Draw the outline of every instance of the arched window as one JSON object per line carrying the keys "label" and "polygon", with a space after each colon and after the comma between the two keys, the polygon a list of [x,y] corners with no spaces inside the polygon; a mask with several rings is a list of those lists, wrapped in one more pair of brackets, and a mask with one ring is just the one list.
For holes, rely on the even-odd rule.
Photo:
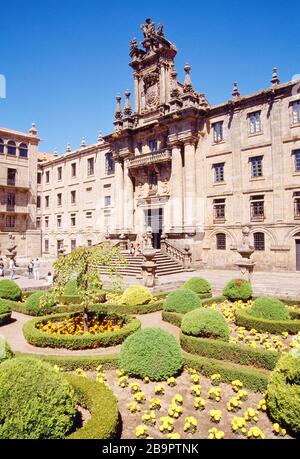
{"label": "arched window", "polygon": [[7,151],[8,155],[16,156],[16,145],[14,141],[10,141],[6,144],[8,145]]}
{"label": "arched window", "polygon": [[25,143],[21,143],[23,144],[20,144],[19,149],[19,156],[23,158],[27,158],[28,156],[28,147]]}
{"label": "arched window", "polygon": [[226,250],[226,235],[223,233],[218,233],[216,236],[216,246],[217,250]]}
{"label": "arched window", "polygon": [[1,138],[0,140],[0,154],[3,153],[4,153],[4,142]]}
{"label": "arched window", "polygon": [[265,251],[265,234],[261,232],[256,232],[258,233],[254,233],[254,247],[256,251]]}

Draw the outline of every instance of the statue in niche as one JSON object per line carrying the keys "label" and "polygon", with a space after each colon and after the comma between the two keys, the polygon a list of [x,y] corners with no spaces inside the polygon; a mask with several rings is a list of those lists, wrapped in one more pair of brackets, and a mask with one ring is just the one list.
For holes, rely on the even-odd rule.
{"label": "statue in niche", "polygon": [[149,196],[152,196],[157,194],[158,190],[158,176],[156,172],[154,171],[153,171],[149,173]]}
{"label": "statue in niche", "polygon": [[165,196],[171,195],[170,194],[170,185],[169,181],[167,177],[165,177],[163,181],[162,183],[161,181],[161,194]]}
{"label": "statue in niche", "polygon": [[136,190],[136,194],[137,198],[146,198],[148,194],[147,191],[147,184],[145,180],[144,183],[140,180],[138,183]]}

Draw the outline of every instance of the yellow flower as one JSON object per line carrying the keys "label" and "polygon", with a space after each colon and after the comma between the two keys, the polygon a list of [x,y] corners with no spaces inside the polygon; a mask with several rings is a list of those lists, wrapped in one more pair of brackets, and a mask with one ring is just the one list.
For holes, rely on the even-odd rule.
{"label": "yellow flower", "polygon": [[134,414],[141,411],[140,405],[138,403],[134,402],[131,402],[127,404],[128,409],[129,409],[131,414]]}
{"label": "yellow flower", "polygon": [[131,392],[134,393],[138,392],[140,389],[140,384],[138,383],[130,383],[129,387],[130,387]]}
{"label": "yellow flower", "polygon": [[137,438],[147,438],[148,434],[148,427],[144,425],[140,425],[136,428],[136,432],[135,433]]}
{"label": "yellow flower", "polygon": [[212,421],[218,423],[219,423],[222,417],[222,413],[221,410],[210,410],[210,416]]}
{"label": "yellow flower", "polygon": [[150,378],[146,376],[145,376],[143,380],[144,382],[144,383],[148,384],[150,382]]}
{"label": "yellow flower", "polygon": [[200,380],[200,376],[197,374],[192,374],[191,377],[192,382],[196,384],[198,384]]}
{"label": "yellow flower", "polygon": [[172,400],[172,404],[174,403],[182,405],[183,403],[183,398],[180,394],[176,394],[173,398]]}
{"label": "yellow flower", "polygon": [[136,392],[134,396],[134,400],[138,402],[139,403],[144,403],[144,402],[146,398],[145,393],[141,391],[137,392]]}
{"label": "yellow flower", "polygon": [[175,386],[176,384],[176,379],[173,377],[171,377],[167,379],[167,384],[170,386]]}
{"label": "yellow flower", "polygon": [[189,416],[185,418],[184,431],[190,433],[194,434],[196,432],[198,423],[197,422],[196,418],[192,416]]}
{"label": "yellow flower", "polygon": [[156,416],[154,411],[145,411],[143,416],[142,417],[142,421],[146,424],[155,425],[156,423]]}
{"label": "yellow flower", "polygon": [[223,439],[225,434],[224,433],[223,431],[219,431],[216,427],[209,429],[208,435],[208,439]]}
{"label": "yellow flower", "polygon": [[164,388],[162,384],[158,384],[160,385],[155,386],[155,394],[164,394]]}
{"label": "yellow flower", "polygon": [[167,438],[173,440],[181,439],[181,437],[179,433],[171,433],[173,434],[168,434]]}
{"label": "yellow flower", "polygon": [[196,397],[194,400],[194,405],[195,409],[205,410],[203,409],[205,409],[206,403],[204,399],[199,397]]}
{"label": "yellow flower", "polygon": [[191,387],[191,394],[196,396],[200,396],[201,394],[201,389],[202,389],[201,385],[194,385],[192,386]]}
{"label": "yellow flower", "polygon": [[152,398],[150,402],[150,410],[159,410],[161,407],[161,402],[159,398]]}
{"label": "yellow flower", "polygon": [[265,435],[258,427],[254,426],[255,427],[251,427],[248,432],[247,435],[248,438],[261,439],[265,439]]}

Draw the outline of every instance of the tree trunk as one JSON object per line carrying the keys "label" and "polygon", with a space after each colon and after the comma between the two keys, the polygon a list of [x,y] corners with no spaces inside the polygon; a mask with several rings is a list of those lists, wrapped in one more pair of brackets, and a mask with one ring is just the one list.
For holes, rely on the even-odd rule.
{"label": "tree trunk", "polygon": [[[83,315],[84,329],[84,333],[88,333],[89,325],[89,320],[88,316],[89,308],[88,299],[85,300]],[[84,289],[86,293],[88,289],[88,283],[86,280],[84,283]]]}

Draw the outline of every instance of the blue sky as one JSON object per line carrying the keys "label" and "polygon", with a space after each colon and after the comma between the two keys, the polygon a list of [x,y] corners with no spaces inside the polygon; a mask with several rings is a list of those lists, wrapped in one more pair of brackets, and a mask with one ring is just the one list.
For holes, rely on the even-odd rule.
{"label": "blue sky", "polygon": [[211,2],[195,1],[186,2],[153,0],[148,2],[116,0],[111,2],[91,0],[46,0],[40,1],[0,0],[1,20],[0,53],[0,74],[5,75],[7,86],[7,99],[0,99],[0,126],[27,131],[35,120],[41,139],[40,150],[52,152],[56,146],[61,154],[69,141],[74,149],[79,146],[81,137],[85,136],[87,143],[95,143],[99,129],[106,134],[112,131],[115,106],[115,95],[133,87],[132,73],[129,65],[129,42],[135,36],[141,40],[140,24],[148,17],[165,25],[166,36],[176,44],[179,52],[176,61],[179,78],[183,79],[183,67],[187,61],[192,67],[192,79],[195,89],[205,93],[211,104],[223,102],[231,98],[233,81],[237,80],[243,95],[268,87],[273,66],[278,66],[281,82],[290,81],[295,74],[300,74],[300,49],[299,30],[300,2],[295,0],[284,2],[276,0],[253,0],[249,2],[215,0]]}

